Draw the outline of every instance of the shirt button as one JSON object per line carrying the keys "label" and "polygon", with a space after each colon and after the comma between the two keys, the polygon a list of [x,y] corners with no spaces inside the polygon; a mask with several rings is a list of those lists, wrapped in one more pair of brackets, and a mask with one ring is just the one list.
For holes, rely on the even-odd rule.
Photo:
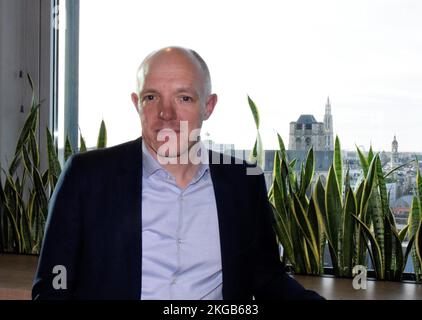
{"label": "shirt button", "polygon": [[182,244],[183,240],[182,242],[182,239],[178,239],[177,242],[178,244]]}
{"label": "shirt button", "polygon": [[171,281],[171,285],[175,285],[176,283],[176,279],[174,279]]}

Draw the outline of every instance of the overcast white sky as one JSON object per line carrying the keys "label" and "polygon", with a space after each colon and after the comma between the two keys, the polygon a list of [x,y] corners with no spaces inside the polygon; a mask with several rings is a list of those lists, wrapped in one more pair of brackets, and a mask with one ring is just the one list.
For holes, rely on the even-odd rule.
{"label": "overcast white sky", "polygon": [[151,1],[127,0],[80,0],[80,126],[89,144],[94,146],[100,121],[103,116],[109,129],[109,145],[115,144],[139,137],[141,129],[137,115],[130,101],[130,94],[135,88],[135,70],[145,55],[158,48],[170,45],[188,46],[198,51],[209,64],[214,90],[220,97],[213,116],[203,126],[217,143],[234,143],[237,148],[251,148],[255,137],[254,124],[247,102],[247,93],[254,99],[261,112],[262,135],[265,149],[276,148],[276,131],[288,144],[289,123],[296,120],[300,114],[313,114],[319,122],[323,120],[325,101],[329,94],[331,100],[335,134],[339,134],[343,149],[354,150],[355,144],[369,147],[370,142],[376,150],[389,150],[395,133],[399,142],[399,151],[422,151],[422,1],[391,0],[317,1],[244,0],[240,1],[157,0]]}

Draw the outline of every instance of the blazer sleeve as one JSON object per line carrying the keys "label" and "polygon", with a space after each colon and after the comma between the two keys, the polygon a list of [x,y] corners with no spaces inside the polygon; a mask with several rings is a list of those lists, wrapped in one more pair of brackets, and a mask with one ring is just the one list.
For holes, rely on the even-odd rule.
{"label": "blazer sleeve", "polygon": [[49,207],[44,236],[36,273],[32,289],[32,299],[68,299],[72,298],[77,272],[78,251],[81,244],[81,227],[79,201],[80,183],[78,174],[75,168],[75,158],[71,156],[68,160],[61,174],[49,203]]}
{"label": "blazer sleeve", "polygon": [[254,273],[253,286],[255,299],[314,299],[319,300],[324,298],[314,291],[307,290],[297,281],[288,275],[284,265],[281,261],[275,233],[273,228],[274,218],[272,210],[268,199],[264,176],[264,174],[257,176],[259,180],[258,185],[259,189],[258,192],[259,196],[257,214],[257,224],[258,232],[255,244]]}

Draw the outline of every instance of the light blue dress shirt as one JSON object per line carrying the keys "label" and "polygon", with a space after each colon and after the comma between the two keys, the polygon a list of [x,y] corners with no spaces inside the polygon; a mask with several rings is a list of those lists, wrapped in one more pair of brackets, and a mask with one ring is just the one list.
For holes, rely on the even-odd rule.
{"label": "light blue dress shirt", "polygon": [[217,210],[213,186],[208,164],[200,164],[197,174],[184,189],[179,188],[174,177],[161,166],[142,142],[143,173],[142,178],[142,278],[141,299],[191,300],[208,299],[218,300],[222,298],[222,272],[220,242]]}

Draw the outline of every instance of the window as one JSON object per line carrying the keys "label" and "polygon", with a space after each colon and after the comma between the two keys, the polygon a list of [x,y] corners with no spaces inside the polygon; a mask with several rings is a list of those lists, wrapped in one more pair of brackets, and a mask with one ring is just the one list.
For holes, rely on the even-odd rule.
{"label": "window", "polygon": [[[334,133],[339,134],[344,150],[355,150],[355,145],[362,145],[368,151],[370,142],[376,151],[390,151],[392,137],[396,134],[402,151],[417,152],[419,143],[413,129],[419,127],[421,94],[419,88],[422,71],[420,60],[422,23],[414,8],[420,5],[416,2],[406,5],[399,1],[392,1],[388,5],[362,0],[347,4],[328,1],[306,1],[306,5],[285,1],[243,2],[241,15],[234,15],[239,9],[237,2],[217,1],[206,7],[194,0],[169,1],[163,0],[148,2],[129,0],[118,2],[110,0],[80,1],[79,28],[79,93],[78,124],[89,145],[94,146],[100,120],[104,118],[109,130],[109,146],[140,136],[139,121],[130,100],[130,93],[135,89],[135,72],[143,57],[154,49],[170,45],[179,45],[195,48],[209,64],[213,81],[213,91],[220,95],[214,115],[204,125],[204,132],[208,132],[213,140],[220,143],[234,143],[236,148],[252,148],[255,136],[254,124],[246,100],[247,93],[254,99],[261,112],[261,132],[265,149],[277,148],[276,131],[287,141],[290,121],[297,119],[300,114],[313,114],[318,121],[323,121],[326,98],[330,96]],[[65,29],[61,27],[60,62],[64,70]],[[62,26],[64,26],[66,1],[60,1]],[[207,17],[218,17],[218,23],[208,23],[204,16],[204,9]],[[60,106],[64,104],[62,87]],[[64,77],[63,72],[59,84],[63,86]],[[397,110],[403,121],[397,121]]]}
{"label": "window", "polygon": [[[209,5],[193,0],[122,1],[102,0],[90,0],[80,2],[79,21],[79,72],[77,119],[72,125],[80,128],[89,148],[95,145],[100,122],[103,118],[107,124],[109,146],[136,138],[141,134],[140,122],[130,99],[130,93],[135,90],[135,72],[142,59],[153,50],[170,45],[186,46],[197,50],[209,65],[213,82],[213,91],[219,95],[219,101],[213,115],[204,123],[203,132],[216,143],[233,144],[236,149],[252,149],[256,132],[247,101],[248,93],[258,106],[261,117],[261,134],[265,150],[275,150],[278,145],[276,133],[280,133],[285,143],[289,140],[290,123],[303,114],[313,114],[319,123],[329,118],[335,134],[339,136],[352,177],[356,182],[360,173],[359,160],[356,153],[356,145],[367,152],[371,144],[375,151],[382,152],[384,171],[391,169],[393,135],[397,135],[398,149],[396,165],[405,164],[417,155],[422,158],[420,119],[422,119],[422,65],[419,60],[422,55],[422,22],[420,15],[422,4],[417,1],[398,1],[383,2],[361,0],[350,2],[316,1],[243,1],[241,7],[237,1],[210,1]],[[407,198],[411,194],[416,171],[409,166],[402,168],[390,182],[390,204],[401,219],[409,210]],[[61,27],[59,48],[59,100],[58,107],[59,123],[57,131],[61,148],[64,144],[65,51],[65,30]],[[310,146],[311,138],[298,137],[292,140],[299,149],[303,141]],[[334,145],[329,137],[317,139],[324,148]],[[60,10],[65,13],[66,1],[60,1]],[[307,131],[313,129],[310,123],[304,125]],[[301,123],[291,129],[302,130]]]}

